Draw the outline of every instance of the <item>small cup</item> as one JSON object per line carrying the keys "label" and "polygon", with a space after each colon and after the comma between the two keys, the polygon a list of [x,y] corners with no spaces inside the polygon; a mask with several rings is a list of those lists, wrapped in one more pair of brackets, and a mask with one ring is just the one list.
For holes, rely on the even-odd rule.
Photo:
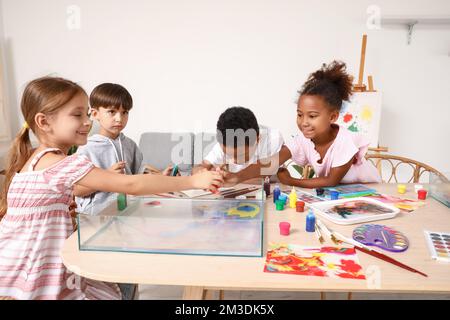
{"label": "small cup", "polygon": [[398,193],[403,194],[406,192],[406,185],[402,184],[399,184],[397,187],[397,189]]}
{"label": "small cup", "polygon": [[322,188],[316,188],[316,195],[318,196],[322,196],[324,193],[324,189]]}
{"label": "small cup", "polygon": [[286,222],[280,222],[279,225],[280,230],[280,234],[284,236],[288,236],[290,233],[290,223]]}
{"label": "small cup", "polygon": [[304,212],[305,202],[303,201],[297,201],[296,204],[296,212]]}
{"label": "small cup", "polygon": [[285,194],[281,193],[279,197],[279,200],[285,201],[284,202],[285,205],[286,203],[288,199],[288,198]]}
{"label": "small cup", "polygon": [[331,190],[330,193],[330,198],[331,200],[335,200],[339,199],[339,192],[334,190]]}
{"label": "small cup", "polygon": [[286,201],[282,200],[278,199],[280,200],[276,200],[275,205],[276,203],[276,210],[280,211],[284,210],[285,202]]}
{"label": "small cup", "polygon": [[425,189],[421,189],[417,191],[418,199],[421,200],[425,200],[427,196],[427,191]]}

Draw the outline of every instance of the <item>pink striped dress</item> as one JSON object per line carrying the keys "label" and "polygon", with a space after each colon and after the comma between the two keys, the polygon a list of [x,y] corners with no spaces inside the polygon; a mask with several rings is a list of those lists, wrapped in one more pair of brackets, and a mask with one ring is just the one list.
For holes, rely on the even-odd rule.
{"label": "pink striped dress", "polygon": [[69,156],[46,169],[34,172],[35,165],[46,152],[62,152],[57,149],[46,149],[35,156],[30,165],[29,171],[16,174],[13,179],[9,188],[7,197],[8,211],[0,222],[0,296],[8,296],[18,299],[120,299],[121,295],[117,284],[100,282],[80,277],[67,270],[63,264],[60,254],[64,241],[73,233],[73,228],[69,208],[72,199],[73,185],[90,171],[94,166],[85,156],[75,155]]}

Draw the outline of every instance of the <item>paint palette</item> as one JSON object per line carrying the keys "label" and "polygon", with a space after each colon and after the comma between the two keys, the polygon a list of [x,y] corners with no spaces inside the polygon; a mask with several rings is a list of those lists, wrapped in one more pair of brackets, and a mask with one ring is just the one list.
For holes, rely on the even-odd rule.
{"label": "paint palette", "polygon": [[429,246],[430,252],[431,250],[432,259],[448,262],[450,262],[450,233],[445,233],[425,231],[426,240]]}
{"label": "paint palette", "polygon": [[409,242],[406,236],[394,229],[384,225],[370,224],[365,224],[356,228],[353,232],[353,239],[363,244],[371,246],[376,246],[382,249],[387,250],[393,252],[402,252],[408,249],[409,245]]}

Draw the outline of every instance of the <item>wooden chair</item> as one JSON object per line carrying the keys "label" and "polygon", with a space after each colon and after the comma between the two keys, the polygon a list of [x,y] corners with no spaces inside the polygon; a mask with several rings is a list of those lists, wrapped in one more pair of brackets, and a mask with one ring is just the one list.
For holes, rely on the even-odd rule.
{"label": "wooden chair", "polygon": [[284,165],[286,168],[291,167],[293,167],[300,175],[302,179],[310,178],[314,177],[315,173],[313,167],[310,165],[300,166],[296,164],[292,161],[294,160],[288,160]]}
{"label": "wooden chair", "polygon": [[374,164],[382,178],[383,182],[392,183],[400,183],[398,175],[400,170],[403,175],[407,176],[407,180],[400,182],[407,183],[419,183],[421,178],[424,178],[423,174],[427,172],[437,175],[443,181],[449,181],[442,173],[428,165],[418,161],[404,157],[387,154],[373,153],[367,153],[365,157],[369,161]]}

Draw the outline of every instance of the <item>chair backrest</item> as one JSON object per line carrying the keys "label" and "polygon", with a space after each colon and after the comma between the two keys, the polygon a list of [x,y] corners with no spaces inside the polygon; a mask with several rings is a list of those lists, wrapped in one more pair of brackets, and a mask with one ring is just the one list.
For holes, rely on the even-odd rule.
{"label": "chair backrest", "polygon": [[195,134],[194,141],[194,165],[197,165],[202,163],[202,161],[211,150],[214,146],[216,143],[216,134],[214,133],[208,133],[203,132]]}
{"label": "chair backrest", "polygon": [[288,170],[293,178],[302,179],[307,179],[312,178],[316,175],[312,166],[308,164],[304,166],[300,166],[296,164],[293,160],[288,160],[284,165]]}
{"label": "chair backrest", "polygon": [[139,143],[139,147],[143,154],[144,159],[142,163],[148,164],[159,170],[162,170],[172,164],[177,164],[181,172],[187,172],[192,169],[193,159],[193,147],[194,135],[189,132],[172,133],[168,132],[146,132],[141,135]]}
{"label": "chair backrest", "polygon": [[[389,183],[418,183],[422,181],[427,183],[430,181],[426,179],[426,175],[423,173],[432,173],[440,177],[444,181],[449,181],[442,173],[428,165],[412,159],[388,154],[371,153],[367,153],[365,157],[368,161],[372,162],[378,170],[383,181]],[[400,177],[402,181],[398,181]]]}

